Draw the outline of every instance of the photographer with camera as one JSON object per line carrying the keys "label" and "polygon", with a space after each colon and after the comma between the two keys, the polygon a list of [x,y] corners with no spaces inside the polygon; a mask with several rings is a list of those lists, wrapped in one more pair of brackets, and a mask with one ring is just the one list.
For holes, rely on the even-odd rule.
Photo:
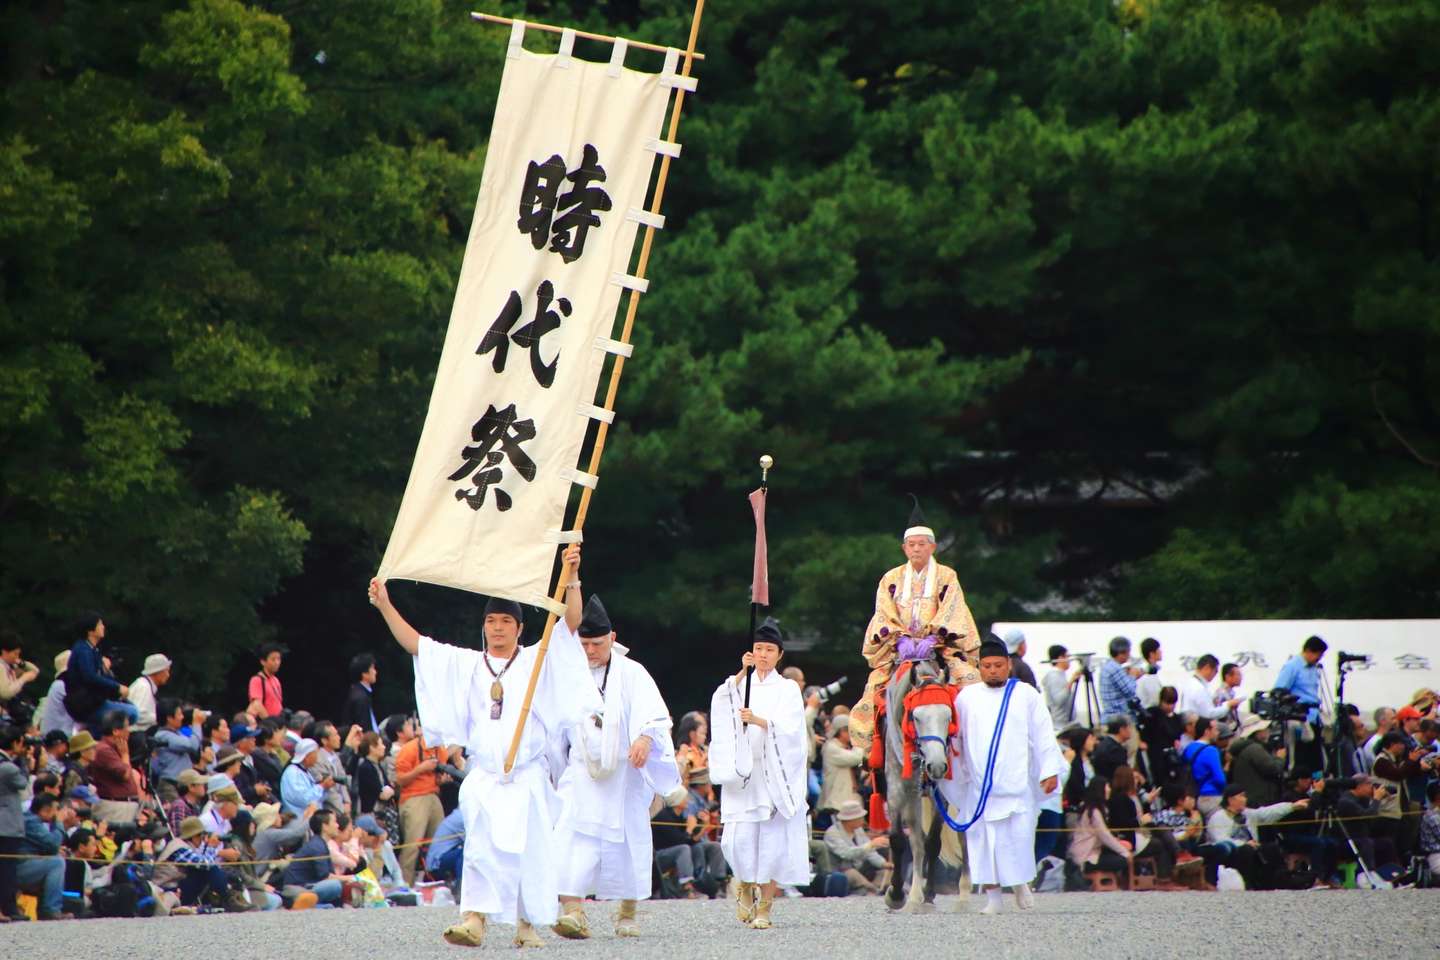
{"label": "photographer with camera", "polygon": [[[194,732],[187,734],[183,732],[187,719],[180,701],[169,697],[161,697],[155,707],[161,725],[153,735],[154,743],[151,753],[151,774],[162,804],[171,804],[180,794],[179,778],[182,772],[191,769],[199,758],[202,744],[200,734]],[[193,708],[188,719],[191,731],[199,731],[206,718],[204,711]]]}
{"label": "photographer with camera", "polygon": [[863,749],[852,744],[849,728],[849,717],[846,713],[834,717],[831,723],[831,735],[822,749],[823,771],[820,798],[816,810],[822,812],[839,810],[849,802],[862,802],[858,786],[858,776],[867,754]]}
{"label": "photographer with camera", "polygon": [[34,703],[22,697],[24,687],[39,677],[39,667],[22,659],[22,642],[17,634],[8,628],[0,630],[0,714],[8,715],[13,722],[27,726],[34,711]]}
{"label": "photographer with camera", "polygon": [[1239,705],[1239,699],[1231,699],[1216,703],[1210,686],[1219,672],[1219,659],[1212,654],[1206,653],[1198,659],[1194,673],[1181,682],[1178,688],[1180,695],[1179,711],[1189,713],[1214,721],[1223,719]]}
{"label": "photographer with camera", "polygon": [[1273,686],[1273,691],[1283,691],[1292,695],[1307,710],[1303,722],[1294,720],[1286,722],[1290,737],[1289,746],[1294,766],[1300,769],[1317,770],[1323,767],[1320,708],[1323,673],[1320,663],[1329,645],[1318,636],[1311,636],[1305,640],[1300,653],[1291,657],[1282,667]]}
{"label": "photographer with camera", "polygon": [[83,636],[73,644],[66,672],[66,705],[71,717],[88,727],[99,728],[105,715],[115,712],[121,713],[133,724],[138,719],[138,710],[126,699],[130,689],[116,680],[111,672],[109,660],[101,654],[99,647],[106,634],[106,623],[98,613],[86,612],[79,619],[76,626]]}
{"label": "photographer with camera", "polygon": [[1358,777],[1325,781],[1320,792],[1321,805],[1332,804],[1337,817],[1342,820],[1362,859],[1370,868],[1378,870],[1383,866],[1398,866],[1400,861],[1393,838],[1381,820],[1381,808],[1394,798],[1389,787],[1371,777]]}
{"label": "photographer with camera", "polygon": [[1132,725],[1132,735],[1129,739],[1120,741],[1125,745],[1126,755],[1125,763],[1134,768],[1140,740],[1134,735],[1133,726],[1138,720],[1140,712],[1140,703],[1137,692],[1137,679],[1144,673],[1140,668],[1130,666],[1131,640],[1122,636],[1111,639],[1108,649],[1110,658],[1102,664],[1099,677],[1099,697],[1102,710],[1107,719],[1122,715],[1128,718]]}
{"label": "photographer with camera", "polygon": [[1278,843],[1261,843],[1259,829],[1295,812],[1309,809],[1309,798],[1292,803],[1282,802],[1252,809],[1247,808],[1247,798],[1243,788],[1232,784],[1225,789],[1221,806],[1207,818],[1206,835],[1211,849],[1219,852],[1218,860],[1213,854],[1207,857],[1207,874],[1213,860],[1240,872],[1248,889],[1274,889],[1279,872],[1284,868],[1283,855]]}
{"label": "photographer with camera", "polygon": [[1381,799],[1379,829],[1394,842],[1400,863],[1406,862],[1418,839],[1419,822],[1419,805],[1410,794],[1410,783],[1417,778],[1428,778],[1436,768],[1438,759],[1422,746],[1410,748],[1405,734],[1399,731],[1388,734],[1381,740],[1373,771],[1374,778],[1387,788],[1386,796]]}
{"label": "photographer with camera", "polygon": [[1270,723],[1264,718],[1253,716],[1245,722],[1229,747],[1230,761],[1228,782],[1243,789],[1252,807],[1263,807],[1279,802],[1285,768],[1284,760],[1285,752],[1283,745],[1270,743]]}

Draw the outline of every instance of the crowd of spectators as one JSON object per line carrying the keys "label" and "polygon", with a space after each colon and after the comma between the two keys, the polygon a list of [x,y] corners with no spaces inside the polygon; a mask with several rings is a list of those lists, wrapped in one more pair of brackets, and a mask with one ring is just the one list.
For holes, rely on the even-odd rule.
{"label": "crowd of spectators", "polygon": [[[54,658],[54,677],[37,701],[41,674],[12,635],[0,636],[0,921],[417,903],[442,886],[457,890],[464,829],[456,804],[466,758],[459,747],[426,743],[411,716],[374,714],[375,657],[359,654],[349,665],[350,688],[338,723],[286,706],[280,646],[262,646],[239,712],[228,716],[166,694],[173,671],[185,668],[160,653],[148,655],[132,683],[119,683],[104,652],[104,618],[85,614],[72,647]],[[1095,672],[1104,723],[1095,730],[1073,722],[1084,670],[1059,646],[1049,649],[1048,670],[1038,680],[1068,765],[1059,790],[1041,804],[1035,855],[1042,889],[1089,889],[1089,875],[1113,874],[1122,886],[1145,876],[1154,887],[1214,888],[1232,877],[1252,889],[1350,883],[1423,883],[1440,874],[1440,724],[1435,693],[1424,691],[1397,708],[1324,719],[1318,674],[1325,643],[1312,637],[1279,677],[1297,704],[1288,718],[1257,717],[1246,709],[1241,668],[1204,656],[1180,687],[1159,684],[1161,644],[1117,639]],[[801,687],[809,730],[812,883],[790,895],[837,896],[882,893],[898,867],[875,796],[876,777],[850,736],[848,710],[790,666],[783,673]],[[690,711],[675,726],[676,758],[688,795],[671,807],[656,798],[652,813],[657,896],[722,897],[730,876],[719,841],[718,793],[709,780],[707,717]],[[1016,656],[1024,652],[1023,635],[1005,638]]]}

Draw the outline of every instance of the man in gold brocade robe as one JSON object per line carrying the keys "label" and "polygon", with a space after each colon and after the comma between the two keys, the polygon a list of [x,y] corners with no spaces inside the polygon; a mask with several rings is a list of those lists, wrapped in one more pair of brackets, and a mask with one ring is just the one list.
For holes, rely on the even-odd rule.
{"label": "man in gold brocade robe", "polygon": [[935,646],[947,664],[950,682],[964,686],[980,680],[975,661],[981,639],[954,570],[935,561],[936,540],[934,531],[926,525],[917,502],[902,540],[907,562],[883,575],[877,588],[875,611],[865,633],[861,652],[872,669],[862,699],[851,712],[850,726],[852,743],[868,749],[874,731],[876,707],[895,665],[897,644],[903,636],[913,639],[934,638]]}

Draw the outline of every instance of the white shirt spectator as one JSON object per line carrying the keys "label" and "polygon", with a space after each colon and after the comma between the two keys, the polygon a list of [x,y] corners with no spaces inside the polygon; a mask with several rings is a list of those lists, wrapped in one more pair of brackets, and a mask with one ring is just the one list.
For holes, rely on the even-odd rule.
{"label": "white shirt spectator", "polygon": [[128,700],[137,708],[138,718],[135,727],[141,729],[145,729],[155,725],[157,721],[156,714],[156,688],[152,679],[148,676],[141,676],[133,681],[129,687]]}
{"label": "white shirt spectator", "polygon": [[1042,676],[1041,684],[1047,707],[1050,713],[1053,725],[1056,731],[1062,730],[1070,725],[1070,691],[1068,673],[1055,667]]}
{"label": "white shirt spectator", "polygon": [[1228,713],[1228,709],[1223,703],[1218,705],[1214,701],[1214,697],[1208,685],[1200,676],[1193,674],[1182,681],[1178,690],[1180,697],[1177,712],[1186,713],[1193,713],[1198,716],[1214,720],[1223,717]]}
{"label": "white shirt spectator", "polygon": [[1147,709],[1158,706],[1160,693],[1164,685],[1158,674],[1154,673],[1148,673],[1137,680],[1136,687],[1137,696],[1141,703],[1143,709]]}

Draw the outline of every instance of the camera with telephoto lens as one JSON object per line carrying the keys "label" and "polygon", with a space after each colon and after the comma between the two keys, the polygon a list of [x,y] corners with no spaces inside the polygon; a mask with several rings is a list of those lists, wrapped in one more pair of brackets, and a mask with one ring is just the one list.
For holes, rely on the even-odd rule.
{"label": "camera with telephoto lens", "polygon": [[821,702],[824,703],[833,697],[838,694],[848,680],[848,676],[842,676],[841,678],[825,686],[818,686],[813,688],[818,695]]}
{"label": "camera with telephoto lens", "polygon": [[1298,695],[1282,689],[1275,689],[1268,692],[1258,692],[1252,696],[1249,705],[1250,710],[1259,717],[1272,722],[1283,721],[1302,721],[1306,719],[1310,708],[1299,701]]}

